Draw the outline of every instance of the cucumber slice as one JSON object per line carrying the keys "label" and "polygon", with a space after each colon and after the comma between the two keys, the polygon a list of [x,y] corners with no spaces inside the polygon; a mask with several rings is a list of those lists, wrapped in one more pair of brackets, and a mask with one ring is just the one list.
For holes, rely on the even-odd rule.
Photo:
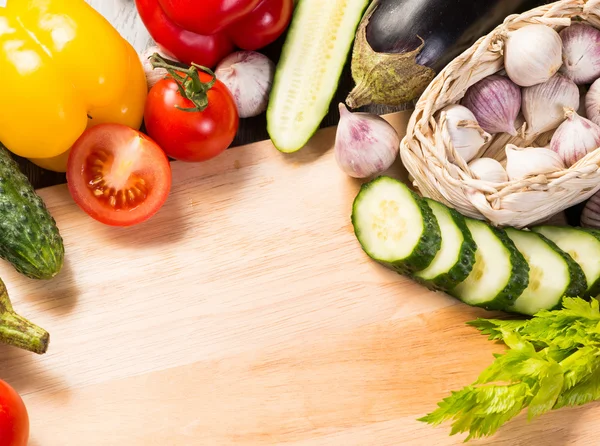
{"label": "cucumber slice", "polygon": [[550,310],[560,307],[563,296],[572,297],[579,297],[587,288],[587,282],[583,270],[574,260],[554,243],[542,235],[534,232],[511,229],[506,229],[507,234],[515,244],[518,250],[522,253],[530,268],[528,286],[507,311],[515,312],[527,315],[533,315],[543,309]]}
{"label": "cucumber slice", "polygon": [[466,279],[471,272],[475,261],[475,254],[477,247],[462,215],[440,203],[430,199],[425,199],[432,210],[440,227],[442,240],[440,249],[430,266],[414,274],[416,280],[427,282],[435,288],[443,290],[450,290]]}
{"label": "cucumber slice", "polygon": [[441,247],[440,229],[436,219],[427,202],[421,199],[403,183],[390,177],[381,176],[363,185],[353,203],[352,222],[356,236],[364,251],[373,259],[401,273],[405,274],[428,267]]}
{"label": "cucumber slice", "polygon": [[587,283],[587,288],[581,297],[597,296],[600,292],[600,232],[598,231],[569,227],[547,226],[532,227],[532,231],[542,234],[555,243],[558,247],[571,256],[573,260],[579,264],[585,274]]}
{"label": "cucumber slice", "polygon": [[298,4],[294,13],[276,70],[267,112],[267,129],[274,146],[282,152],[289,153],[297,151],[304,147],[316,130],[327,113],[349,55],[358,25],[369,2],[368,0],[302,0]]}
{"label": "cucumber slice", "polygon": [[501,310],[510,306],[522,293],[527,288],[529,276],[529,267],[523,256],[504,230],[493,227],[481,221],[470,219],[466,219],[467,226],[470,231],[477,246],[475,265],[466,280],[453,289],[449,293],[469,305],[482,307],[491,310]]}

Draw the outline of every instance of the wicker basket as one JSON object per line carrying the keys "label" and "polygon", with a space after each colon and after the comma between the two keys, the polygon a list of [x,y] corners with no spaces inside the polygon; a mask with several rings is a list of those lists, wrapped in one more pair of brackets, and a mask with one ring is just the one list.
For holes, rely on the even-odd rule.
{"label": "wicker basket", "polygon": [[[415,187],[425,196],[446,204],[471,217],[488,221],[497,226],[510,226],[521,228],[544,221],[555,214],[587,199],[600,189],[600,149],[589,154],[568,169],[548,175],[540,175],[498,185],[475,179],[465,163],[453,164],[448,159],[456,159],[451,143],[441,135],[448,134],[442,130],[445,124],[437,112],[446,106],[460,101],[469,87],[487,76],[503,70],[503,50],[506,33],[529,24],[542,24],[550,26],[558,31],[571,24],[571,19],[576,18],[600,28],[600,0],[562,0],[529,11],[520,15],[511,15],[491,33],[481,38],[470,48],[454,60],[435,78],[422,95],[409,122],[407,133],[401,144],[401,158],[410,174]],[[505,158],[505,146],[512,143],[520,147],[546,147],[551,137],[551,132],[531,141],[505,134],[497,134],[480,150],[478,157],[490,157],[502,162]]]}

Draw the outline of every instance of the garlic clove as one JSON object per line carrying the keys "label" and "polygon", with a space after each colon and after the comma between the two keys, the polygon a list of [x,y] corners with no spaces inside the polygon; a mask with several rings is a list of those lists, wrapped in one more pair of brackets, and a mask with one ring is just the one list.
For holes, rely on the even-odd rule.
{"label": "garlic clove", "polygon": [[140,56],[140,58],[146,76],[148,91],[157,83],[168,75],[167,69],[161,68],[154,68],[149,59],[155,53],[159,54],[162,57],[176,62],[178,61],[169,55],[159,47],[156,44],[145,49]]}
{"label": "garlic clove", "polygon": [[505,148],[507,160],[506,165],[506,171],[510,180],[519,180],[527,177],[557,172],[565,168],[564,163],[557,153],[549,149],[532,147],[526,148],[520,148],[514,145],[510,144]]}
{"label": "garlic clove", "polygon": [[491,134],[502,133],[507,133],[513,136],[517,136],[517,131],[515,128],[515,122],[520,111],[522,99],[520,88],[507,77],[496,75],[491,75],[471,86],[467,91],[462,101],[462,105],[468,108],[474,115],[477,121],[483,130]]}
{"label": "garlic clove", "polygon": [[508,174],[502,165],[497,161],[491,158],[481,158],[474,160],[468,165],[475,178],[484,181],[497,184],[504,183],[509,181]]}
{"label": "garlic clove", "polygon": [[267,107],[274,77],[275,65],[266,55],[253,51],[237,51],[224,58],[215,69],[215,75],[231,92],[237,107],[240,118],[247,118],[256,116],[264,112]]}
{"label": "garlic clove", "polygon": [[559,155],[562,160],[567,167],[571,166],[587,155],[600,147],[600,127],[591,121],[578,115],[573,109],[565,108],[565,120],[558,128],[554,134],[551,141],[550,148]]}
{"label": "garlic clove", "polygon": [[337,129],[334,149],[336,162],[342,171],[353,178],[368,178],[382,173],[389,169],[398,157],[400,145],[400,138],[394,127],[378,115],[361,112],[351,113],[343,103],[339,103],[340,119]]}
{"label": "garlic clove", "polygon": [[547,81],[559,70],[562,64],[562,42],[558,33],[551,27],[539,24],[531,24],[523,27],[508,34],[505,44],[504,55],[504,63],[507,74],[514,83],[523,87],[530,87]]}
{"label": "garlic clove", "polygon": [[522,92],[522,111],[527,123],[527,134],[528,138],[556,129],[564,120],[564,108],[578,109],[580,104],[580,96],[579,89],[576,84],[565,76],[560,74],[556,74],[546,82],[536,85],[532,87],[524,88]]}
{"label": "garlic clove", "polygon": [[600,79],[597,79],[591,86],[587,93],[585,98],[585,102],[587,118],[596,124],[600,126]]}
{"label": "garlic clove", "polygon": [[579,85],[591,83],[600,77],[600,30],[590,25],[583,23],[575,23],[559,32],[563,46],[563,65],[560,71],[577,84]]}
{"label": "garlic clove", "polygon": [[442,130],[445,139],[451,142],[457,154],[467,163],[473,159],[484,145],[491,139],[491,135],[485,132],[479,125],[473,113],[467,108],[461,105],[453,104],[442,109],[441,112],[445,119],[445,125],[443,125]]}

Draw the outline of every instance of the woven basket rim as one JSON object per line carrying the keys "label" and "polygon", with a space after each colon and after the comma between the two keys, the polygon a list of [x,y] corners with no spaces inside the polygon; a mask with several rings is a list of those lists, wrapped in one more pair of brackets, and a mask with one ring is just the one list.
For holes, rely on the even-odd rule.
{"label": "woven basket rim", "polygon": [[[448,155],[454,153],[451,142],[444,139],[441,129],[443,123],[438,112],[447,105],[459,103],[468,88],[480,80],[503,69],[503,55],[504,41],[509,32],[530,24],[541,24],[552,27],[558,31],[572,24],[574,18],[586,22],[600,29],[600,0],[560,0],[553,3],[543,5],[520,14],[512,14],[489,33],[481,37],[471,46],[442,69],[421,95],[409,120],[406,134],[401,142],[400,155],[416,186],[422,194],[455,208],[465,215],[475,218],[487,220],[499,226],[524,227],[541,221],[569,207],[586,200],[600,189],[600,148],[592,152],[572,166],[555,173],[497,184],[475,179],[464,162],[451,163]],[[494,141],[501,141],[502,136],[496,135]]]}

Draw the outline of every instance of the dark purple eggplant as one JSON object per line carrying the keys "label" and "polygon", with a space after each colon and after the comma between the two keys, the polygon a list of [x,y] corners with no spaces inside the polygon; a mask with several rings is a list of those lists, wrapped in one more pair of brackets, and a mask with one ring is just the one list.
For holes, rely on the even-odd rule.
{"label": "dark purple eggplant", "polygon": [[521,13],[549,2],[549,0],[374,0],[358,28],[352,56],[352,73],[356,86],[345,101],[351,109],[371,104],[397,106],[406,103],[418,97],[442,68],[472,45],[482,36],[490,32],[509,15]]}

